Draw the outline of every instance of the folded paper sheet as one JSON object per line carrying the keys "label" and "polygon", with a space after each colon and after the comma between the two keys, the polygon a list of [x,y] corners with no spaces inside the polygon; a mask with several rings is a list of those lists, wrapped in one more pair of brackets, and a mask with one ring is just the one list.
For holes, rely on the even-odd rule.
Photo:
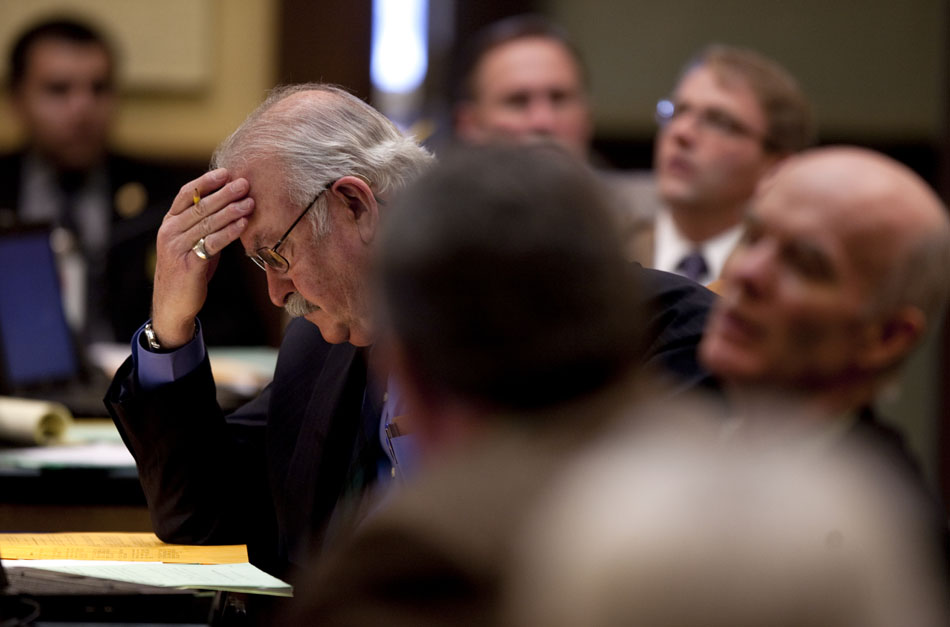
{"label": "folded paper sheet", "polygon": [[0,559],[6,560],[15,559],[43,560],[58,559],[81,560],[103,560],[137,562],[159,562],[183,564],[223,564],[248,562],[246,545],[223,545],[205,546],[165,544],[152,533],[131,533],[100,532],[96,533],[46,533],[32,534],[0,533]]}
{"label": "folded paper sheet", "polygon": [[200,546],[165,544],[152,533],[98,533],[50,533],[32,534],[0,533],[0,555],[7,570],[34,569],[62,574],[68,580],[68,576],[82,576],[160,587],[235,591],[291,597],[292,589],[290,585],[262,571],[249,563],[245,545]]}
{"label": "folded paper sheet", "polygon": [[148,562],[126,562],[71,560],[24,560],[6,562],[5,567],[12,572],[20,568],[38,569],[70,576],[93,577],[135,584],[180,589],[196,589],[241,592],[279,596],[292,596],[292,586],[264,572],[248,563],[230,564],[175,564]]}

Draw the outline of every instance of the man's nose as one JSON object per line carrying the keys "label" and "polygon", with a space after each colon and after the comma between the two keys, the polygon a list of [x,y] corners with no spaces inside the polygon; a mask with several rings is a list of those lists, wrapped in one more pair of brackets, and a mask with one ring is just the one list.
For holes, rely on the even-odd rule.
{"label": "man's nose", "polygon": [[775,246],[768,242],[759,242],[754,245],[738,249],[731,255],[723,269],[723,282],[727,285],[732,284],[741,288],[746,295],[760,297],[768,292],[774,282]]}
{"label": "man's nose", "polygon": [[680,144],[691,144],[696,141],[699,130],[699,121],[697,116],[690,113],[683,113],[670,120],[667,125],[665,132],[676,142]]}
{"label": "man's nose", "polygon": [[269,297],[273,304],[279,307],[284,307],[287,297],[296,290],[293,282],[286,273],[280,273],[269,268],[266,273]]}
{"label": "man's nose", "polygon": [[75,85],[68,91],[68,105],[71,110],[76,111],[85,111],[94,107],[97,103],[99,96],[96,92],[93,86]]}
{"label": "man's nose", "polygon": [[550,134],[554,132],[556,126],[557,114],[555,105],[547,98],[538,98],[533,100],[528,112],[528,124],[531,131],[537,133]]}

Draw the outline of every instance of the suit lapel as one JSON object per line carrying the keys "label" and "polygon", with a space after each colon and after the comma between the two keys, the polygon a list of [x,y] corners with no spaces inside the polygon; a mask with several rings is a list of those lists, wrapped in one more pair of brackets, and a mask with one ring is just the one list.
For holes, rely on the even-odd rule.
{"label": "suit lapel", "polygon": [[344,487],[360,422],[361,401],[366,379],[366,365],[361,352],[350,344],[332,345],[311,387],[306,405],[285,407],[279,436],[281,440],[268,442],[271,455],[285,454],[288,458],[283,481],[275,484],[283,487],[282,494],[274,496],[285,505],[277,508],[284,518],[281,524],[292,561],[305,556],[306,547],[297,545],[297,539],[303,540],[317,532],[330,514]]}

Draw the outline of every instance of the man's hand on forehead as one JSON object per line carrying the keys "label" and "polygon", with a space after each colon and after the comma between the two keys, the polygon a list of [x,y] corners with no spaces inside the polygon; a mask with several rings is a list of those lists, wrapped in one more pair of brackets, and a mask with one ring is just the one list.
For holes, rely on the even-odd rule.
{"label": "man's hand on forehead", "polygon": [[247,227],[248,218],[254,209],[254,201],[249,195],[249,182],[243,178],[232,179],[226,169],[218,169],[207,173],[182,187],[165,217],[158,234],[156,268],[153,295],[153,328],[163,347],[172,348],[183,345],[193,337],[194,319],[207,297],[208,282],[212,276],[218,260],[218,254],[230,243],[238,239]]}

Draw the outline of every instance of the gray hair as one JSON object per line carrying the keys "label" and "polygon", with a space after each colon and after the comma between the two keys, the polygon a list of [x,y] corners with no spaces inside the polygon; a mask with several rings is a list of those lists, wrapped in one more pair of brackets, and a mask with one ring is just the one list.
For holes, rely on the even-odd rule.
{"label": "gray hair", "polygon": [[[369,105],[339,87],[315,82],[275,88],[241,126],[218,146],[212,158],[211,167],[242,168],[262,159],[275,159],[280,162],[290,200],[301,205],[311,201],[319,191],[344,175],[358,175],[369,181],[375,193],[385,193],[402,188],[424,171],[433,159],[428,151],[400,132],[393,123]],[[325,234],[328,225],[326,197],[322,195],[311,214],[316,235]],[[321,92],[326,98],[301,98],[289,103],[284,100],[301,92]]]}
{"label": "gray hair", "polygon": [[950,296],[950,225],[944,220],[937,229],[932,230],[910,242],[904,252],[895,260],[893,268],[881,282],[875,309],[884,312],[891,312],[904,305],[910,305],[918,308],[925,314],[928,325],[933,324]]}

